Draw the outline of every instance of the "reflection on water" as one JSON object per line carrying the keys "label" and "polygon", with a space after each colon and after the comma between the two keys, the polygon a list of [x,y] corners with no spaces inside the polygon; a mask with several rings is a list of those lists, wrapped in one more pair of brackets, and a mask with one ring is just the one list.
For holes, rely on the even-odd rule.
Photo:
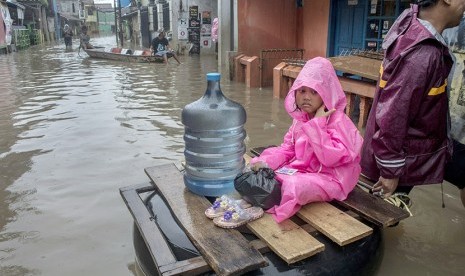
{"label": "reflection on water", "polygon": [[[118,188],[130,185],[148,183],[143,168],[180,160],[183,156],[183,128],[180,118],[182,107],[203,95],[206,85],[205,74],[217,70],[216,61],[212,56],[181,56],[182,65],[134,64],[85,58],[86,53],[65,50],[63,45],[32,48],[0,57],[0,275],[128,275],[134,272],[134,255],[131,235],[132,219],[119,195]],[[465,239],[463,235],[465,212],[460,203],[455,188],[445,184],[446,209],[441,208],[439,186],[430,186],[412,191],[414,217],[402,222],[399,227],[385,230],[384,258],[378,271],[378,275],[405,274],[458,274],[464,270]],[[225,95],[244,105],[248,116],[246,127],[248,148],[268,144],[279,144],[291,121],[283,108],[283,100],[272,99],[272,89],[248,89],[244,85],[222,79],[222,88]],[[114,38],[95,39],[97,45],[112,46]]]}

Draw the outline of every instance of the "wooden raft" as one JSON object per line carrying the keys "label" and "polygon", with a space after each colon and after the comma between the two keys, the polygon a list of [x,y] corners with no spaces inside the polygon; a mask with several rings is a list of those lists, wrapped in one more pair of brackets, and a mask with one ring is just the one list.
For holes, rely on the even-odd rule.
{"label": "wooden raft", "polygon": [[[170,164],[144,169],[152,182],[153,187],[131,187],[119,189],[132,214],[156,265],[159,275],[179,275],[187,273],[199,274],[213,270],[219,275],[237,275],[266,266],[267,262],[260,253],[265,253],[271,250],[289,264],[303,260],[324,250],[324,244],[312,236],[322,233],[339,245],[345,245],[363,238],[372,233],[372,229],[353,217],[364,218],[378,226],[385,227],[392,225],[404,218],[408,217],[408,213],[358,188],[353,191],[344,202],[314,203],[305,206],[292,218],[277,224],[271,216],[267,214],[262,218],[247,224],[247,228],[260,239],[247,241],[241,233],[234,229],[224,229],[216,227],[209,219],[205,217],[204,212],[211,204],[206,198],[189,192],[183,181],[182,174],[174,164]],[[159,195],[165,200],[178,224],[183,230],[202,255],[185,261],[177,261],[170,249],[164,241],[163,235],[153,221],[138,193],[157,190]],[[251,151],[258,155],[264,148],[256,148]],[[353,212],[346,212],[334,206],[340,206]],[[247,162],[251,157],[245,156]]]}
{"label": "wooden raft", "polygon": [[185,187],[182,175],[173,163],[144,169],[146,173],[152,181],[155,187],[159,192],[160,196],[165,200],[179,224],[191,241],[201,253],[205,260],[218,275],[235,275],[258,269],[267,265],[267,261],[263,257],[255,248],[251,247],[245,238],[237,230],[219,228],[213,224],[211,220],[206,217],[204,213],[207,208],[212,204],[204,197],[193,194]]}

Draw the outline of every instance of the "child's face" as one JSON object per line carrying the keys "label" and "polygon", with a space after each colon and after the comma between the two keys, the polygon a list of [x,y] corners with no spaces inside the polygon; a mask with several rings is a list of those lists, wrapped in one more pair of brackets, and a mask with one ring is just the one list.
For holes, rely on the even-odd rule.
{"label": "child's face", "polygon": [[301,110],[306,112],[310,114],[315,114],[318,109],[323,105],[323,101],[318,93],[314,90],[308,87],[304,86],[297,90],[296,91],[296,95],[295,95],[297,107]]}

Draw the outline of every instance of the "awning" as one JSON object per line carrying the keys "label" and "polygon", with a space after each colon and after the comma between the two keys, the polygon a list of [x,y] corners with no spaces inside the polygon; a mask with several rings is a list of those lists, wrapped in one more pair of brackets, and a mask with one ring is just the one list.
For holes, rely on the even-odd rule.
{"label": "awning", "polygon": [[5,1],[9,4],[11,4],[18,7],[23,10],[25,9],[25,5],[24,7],[21,3],[20,5],[16,0],[7,0]]}
{"label": "awning", "polygon": [[84,21],[70,14],[64,13],[59,13],[59,16],[69,21],[74,21],[79,22]]}

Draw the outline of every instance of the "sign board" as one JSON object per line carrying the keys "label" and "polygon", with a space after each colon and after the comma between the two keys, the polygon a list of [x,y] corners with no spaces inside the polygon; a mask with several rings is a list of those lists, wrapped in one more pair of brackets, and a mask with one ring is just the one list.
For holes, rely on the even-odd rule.
{"label": "sign board", "polygon": [[209,24],[203,24],[200,29],[201,36],[202,35],[206,35],[210,36],[211,34],[211,30],[212,26]]}
{"label": "sign board", "polygon": [[367,41],[367,45],[369,48],[373,48],[377,47],[377,42],[373,41],[369,41],[368,43]]}
{"label": "sign board", "polygon": [[202,36],[201,39],[201,47],[204,48],[210,48],[211,46],[211,38],[209,37]]}
{"label": "sign board", "polygon": [[189,23],[188,19],[184,18],[180,18],[178,21],[178,27],[183,27],[187,28],[188,26],[188,21]]}
{"label": "sign board", "polygon": [[377,10],[378,0],[371,0],[371,5],[369,6],[371,6],[370,10],[370,14],[376,14]]}
{"label": "sign board", "polygon": [[358,0],[348,0],[348,4],[349,6],[352,5],[358,5]]}
{"label": "sign board", "polygon": [[192,28],[199,28],[200,26],[200,20],[196,19],[191,19],[193,18],[189,19],[189,27]]}
{"label": "sign board", "polygon": [[181,40],[187,40],[188,38],[188,31],[187,27],[178,27],[178,39]]}
{"label": "sign board", "polygon": [[211,12],[209,11],[203,11],[202,14],[202,24],[211,24]]}
{"label": "sign board", "polygon": [[198,19],[198,6],[190,6],[189,9],[189,18],[194,19]]}

